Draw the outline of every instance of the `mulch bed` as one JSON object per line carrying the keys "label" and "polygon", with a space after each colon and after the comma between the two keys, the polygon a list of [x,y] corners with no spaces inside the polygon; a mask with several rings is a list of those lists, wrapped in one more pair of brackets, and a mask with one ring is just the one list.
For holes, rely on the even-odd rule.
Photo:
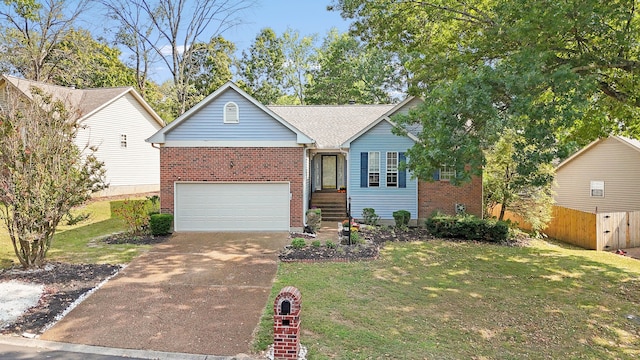
{"label": "mulch bed", "polygon": [[[50,262],[40,269],[25,270],[20,266],[0,271],[0,282],[14,280],[30,283],[45,285],[44,293],[38,304],[30,309],[14,323],[0,329],[0,334],[41,334],[45,329],[56,321],[70,305],[85,294],[93,289],[106,279],[116,274],[122,267],[121,265],[99,264],[74,264],[54,262]],[[125,243],[140,244],[154,244],[166,241],[170,236],[153,236],[149,235],[131,236],[125,233],[118,233],[98,240],[108,244],[121,244]]]}
{"label": "mulch bed", "polygon": [[[377,227],[375,228],[361,228],[358,234],[365,242],[353,245],[344,245],[340,244],[333,248],[329,248],[323,244],[319,246],[308,245],[303,248],[296,249],[288,245],[279,255],[279,259],[284,262],[317,262],[330,261],[339,262],[369,260],[373,260],[378,258],[379,248],[387,242],[408,241],[420,241],[434,238],[424,229],[420,228],[399,229],[388,227]],[[310,240],[314,238],[311,236],[304,236],[304,234],[292,234],[292,237],[303,237]]]}
{"label": "mulch bed", "polygon": [[41,284],[45,286],[44,293],[38,304],[30,309],[14,323],[0,330],[1,334],[40,334],[49,324],[54,322],[57,316],[63,313],[74,301],[109,277],[114,275],[121,269],[121,265],[97,264],[73,264],[52,262],[47,264],[44,268],[32,270],[24,270],[20,267],[6,270],[0,272],[0,282],[4,281],[15,280],[28,283]]}
{"label": "mulch bed", "polygon": [[171,235],[159,236],[155,236],[147,234],[133,236],[126,233],[115,233],[101,239],[99,240],[107,244],[132,244],[141,245],[148,244],[146,245],[161,243],[167,240]]}

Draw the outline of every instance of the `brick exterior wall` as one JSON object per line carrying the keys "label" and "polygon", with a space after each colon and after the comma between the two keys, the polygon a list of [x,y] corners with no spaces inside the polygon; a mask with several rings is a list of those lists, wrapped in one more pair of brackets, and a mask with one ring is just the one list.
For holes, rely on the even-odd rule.
{"label": "brick exterior wall", "polygon": [[[300,318],[301,310],[301,296],[300,292],[296,287],[288,286],[281,290],[274,300],[274,326],[273,331],[274,335],[273,354],[275,360],[283,360],[288,359],[295,360],[299,358],[300,346],[300,328],[301,322]],[[287,314],[282,313],[282,302],[288,302],[290,308]]]}
{"label": "brick exterior wall", "polygon": [[250,148],[228,147],[213,148],[199,147],[162,147],[160,151],[161,180],[160,190],[161,212],[174,214],[174,181],[239,182],[248,182],[283,181],[290,182],[290,191],[292,195],[290,203],[290,226],[299,228],[303,226],[303,147],[260,147]]}
{"label": "brick exterior wall", "polygon": [[455,214],[455,204],[461,203],[466,205],[466,212],[481,217],[482,215],[482,178],[479,176],[474,176],[471,182],[460,186],[455,186],[446,181],[437,181],[431,182],[419,181],[418,188],[418,216],[420,220],[428,218],[434,211],[439,211],[451,215]]}

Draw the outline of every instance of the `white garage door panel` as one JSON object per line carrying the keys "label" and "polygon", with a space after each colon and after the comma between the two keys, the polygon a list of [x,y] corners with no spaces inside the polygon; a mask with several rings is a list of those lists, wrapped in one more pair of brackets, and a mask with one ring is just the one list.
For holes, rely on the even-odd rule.
{"label": "white garage door panel", "polygon": [[175,223],[176,231],[248,231],[252,230],[275,231],[289,231],[289,183],[180,183],[176,186],[175,205]]}

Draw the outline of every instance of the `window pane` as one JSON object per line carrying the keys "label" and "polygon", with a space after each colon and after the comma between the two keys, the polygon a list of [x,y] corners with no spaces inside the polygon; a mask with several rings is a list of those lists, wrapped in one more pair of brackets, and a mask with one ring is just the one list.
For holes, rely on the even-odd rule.
{"label": "window pane", "polygon": [[387,173],[387,186],[394,187],[398,186],[397,185],[397,173]]}
{"label": "window pane", "polygon": [[369,186],[371,187],[375,187],[379,186],[379,173],[369,173]]}
{"label": "window pane", "polygon": [[387,155],[387,171],[390,172],[397,172],[398,170],[398,153],[396,152],[388,152]]}
{"label": "window pane", "polygon": [[455,178],[456,176],[456,170],[449,166],[443,165],[440,170],[440,180],[443,181],[449,181]]}
{"label": "window pane", "polygon": [[378,152],[369,152],[369,172],[379,172],[380,168],[380,157],[379,159],[380,153]]}
{"label": "window pane", "polygon": [[590,192],[592,197],[604,197],[604,181],[591,181],[590,184]]}

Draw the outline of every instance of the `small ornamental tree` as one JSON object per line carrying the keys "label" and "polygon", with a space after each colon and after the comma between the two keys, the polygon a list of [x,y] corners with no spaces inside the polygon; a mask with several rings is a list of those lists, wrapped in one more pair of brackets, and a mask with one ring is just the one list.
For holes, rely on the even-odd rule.
{"label": "small ornamental tree", "polygon": [[62,100],[55,99],[38,88],[31,87],[31,101],[21,101],[9,91],[0,113],[0,215],[7,229],[17,257],[24,268],[41,267],[52,242],[57,225],[72,207],[82,204],[89,199],[92,193],[105,188],[104,179],[104,164],[96,159],[94,147],[79,147],[73,142],[81,126],[79,119],[79,112],[67,107]]}

